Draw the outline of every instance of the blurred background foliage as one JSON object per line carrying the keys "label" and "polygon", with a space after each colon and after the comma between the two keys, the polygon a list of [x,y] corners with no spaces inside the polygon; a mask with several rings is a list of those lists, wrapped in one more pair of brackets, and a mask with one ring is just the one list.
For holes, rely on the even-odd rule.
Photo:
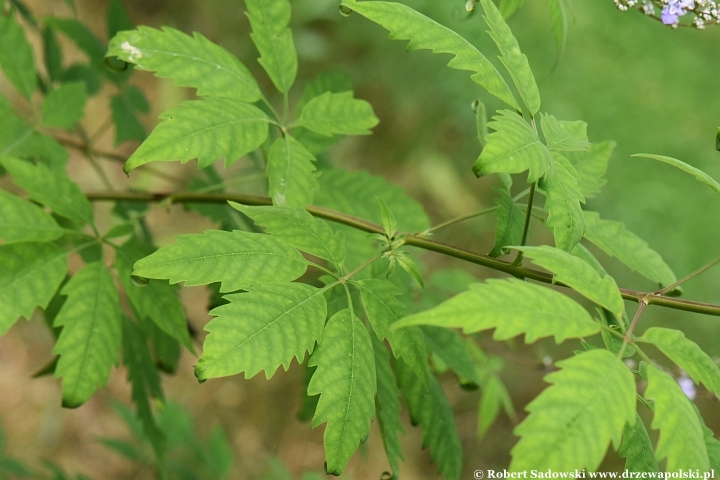
{"label": "blurred background foliage", "polygon": [[[628,156],[640,152],[674,156],[720,178],[720,157],[714,142],[720,120],[720,64],[717,60],[720,28],[673,30],[636,12],[619,12],[610,0],[572,1],[566,50],[558,60],[546,2],[527,0],[509,22],[537,77],[545,110],[564,120],[586,120],[591,141],[613,140],[617,143],[602,194],[588,201],[587,208],[600,211],[604,218],[622,221],[659,251],[680,278],[720,255],[720,200],[709,190],[670,166]],[[299,100],[304,84],[321,72],[334,71],[348,76],[359,97],[370,101],[381,121],[371,137],[344,139],[320,159],[320,163],[367,170],[405,187],[411,195],[421,201],[435,222],[492,206],[497,178],[476,179],[469,168],[480,153],[471,101],[481,97],[491,113],[500,104],[479,90],[466,73],[444,68],[450,57],[421,52],[405,53],[405,42],[391,41],[384,30],[356,15],[340,16],[337,0],[293,0],[293,32],[300,60],[298,82],[290,95]],[[111,398],[130,401],[124,372],[114,371],[109,387],[78,410],[61,410],[59,383],[50,377],[31,379],[30,375],[49,362],[52,340],[41,319],[20,323],[0,340],[0,422],[5,430],[4,454],[39,466],[44,458],[69,472],[104,479],[151,478],[151,469],[104,448],[100,437],[132,442],[132,430],[111,407]],[[193,359],[185,352],[176,375],[164,377],[167,397],[183,406],[200,439],[209,439],[215,426],[221,426],[234,462],[228,478],[324,478],[322,471],[322,432],[298,421],[303,371],[296,364],[269,380],[232,378],[197,384],[192,374]],[[188,33],[197,31],[239,56],[270,93],[271,83],[258,64],[241,0],[124,0],[134,25],[170,26]],[[456,412],[465,454],[465,470],[506,467],[513,442],[513,422],[502,416],[483,439],[476,438],[478,392],[463,391],[448,376],[444,385]],[[567,357],[577,345],[554,346],[551,342],[496,344],[486,337],[481,346],[505,359],[502,374],[518,412],[545,387],[542,379],[548,359]],[[495,51],[479,13],[467,14],[464,0],[402,0],[409,5],[466,36],[493,60]],[[720,356],[719,319],[653,307],[643,318],[639,332],[655,324],[680,328],[714,357]],[[148,132],[156,123],[158,114],[195,94],[142,71],[130,80],[150,98],[150,113],[140,117]],[[213,227],[212,222],[175,206],[154,211],[148,219],[160,245],[170,243],[176,235]],[[493,247],[494,219],[488,215],[438,232],[435,239],[485,253]],[[376,479],[385,468],[381,442],[375,432],[349,466],[343,478]],[[436,478],[427,451],[421,451],[421,434],[406,423],[404,479]],[[116,162],[103,164],[117,189],[130,187],[159,191],[179,188],[173,183],[137,173],[127,179]],[[684,285],[687,298],[719,303],[720,269],[714,269]],[[190,323],[200,332],[207,321],[208,290],[199,287],[183,289],[183,298]],[[101,38],[105,38],[108,1],[76,0],[76,13]],[[83,125],[92,132],[106,120],[112,87],[106,85],[88,104]],[[622,287],[651,291],[655,287],[611,259],[594,250]],[[443,268],[462,268],[481,280],[496,273],[433,254],[424,254],[427,271]],[[70,174],[86,191],[104,188],[81,157],[72,156]],[[37,17],[75,15],[64,0],[26,1]],[[713,431],[720,431],[717,399],[702,391],[696,401]],[[187,189],[196,168],[191,164],[162,164],[162,170],[180,178]],[[532,226],[530,244],[551,243],[551,238],[538,223]],[[67,62],[84,57],[66,38],[60,38]],[[109,151],[115,149],[113,131],[101,136],[96,147]],[[21,110],[25,107],[2,76],[0,88]],[[204,470],[197,456],[196,478],[217,478],[218,473]],[[260,194],[262,182],[237,186],[237,190]],[[38,59],[42,47],[39,35],[27,30]],[[128,156],[138,143],[124,142],[116,151]],[[601,469],[620,468],[612,453]],[[518,176],[515,189],[524,189]]]}

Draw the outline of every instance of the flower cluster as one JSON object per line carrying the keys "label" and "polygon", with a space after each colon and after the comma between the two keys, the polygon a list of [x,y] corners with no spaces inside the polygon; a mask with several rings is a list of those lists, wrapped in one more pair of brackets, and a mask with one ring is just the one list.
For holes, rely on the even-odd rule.
{"label": "flower cluster", "polygon": [[[716,24],[720,23],[720,14],[716,0],[614,0],[616,7],[623,12],[629,9],[636,9],[642,11],[644,14],[662,21],[663,24],[668,25],[674,28],[680,24],[680,18],[688,14],[692,16],[692,26],[699,29],[704,29],[707,24]],[[658,17],[658,10],[660,13]]]}

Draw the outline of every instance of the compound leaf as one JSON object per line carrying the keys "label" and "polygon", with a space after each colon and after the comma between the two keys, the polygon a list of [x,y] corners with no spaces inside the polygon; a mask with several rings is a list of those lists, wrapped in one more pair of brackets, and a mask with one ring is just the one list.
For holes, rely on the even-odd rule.
{"label": "compound leaf", "polygon": [[491,173],[520,173],[529,169],[528,182],[532,183],[536,181],[552,168],[553,160],[546,146],[542,143],[534,130],[515,112],[508,110],[501,110],[487,126],[495,131],[487,136],[487,143],[473,167],[474,174],[479,177]]}
{"label": "compound leaf", "polygon": [[709,463],[702,425],[693,405],[673,378],[653,365],[649,365],[647,370],[648,384],[645,394],[645,398],[654,400],[654,416],[651,428],[660,430],[660,437],[656,447],[656,458],[660,461],[667,457],[666,471],[670,472],[687,469],[709,471]]}
{"label": "compound leaf", "polygon": [[593,143],[587,151],[565,152],[563,154],[573,165],[577,174],[576,178],[581,192],[585,198],[589,198],[594,197],[606,183],[604,176],[607,169],[609,160],[615,147],[615,143],[610,141]]}
{"label": "compound leaf", "polygon": [[282,240],[268,235],[238,231],[229,232],[216,230],[207,230],[204,234],[184,235],[177,237],[178,243],[161,248],[153,254],[138,261],[134,264],[133,275],[145,278],[168,279],[172,284],[184,281],[186,286],[202,285],[221,281],[220,291],[224,293],[238,290],[253,284],[289,282],[301,276],[306,271],[307,263],[297,250]]}
{"label": "compound leaf", "polygon": [[590,265],[580,258],[559,249],[548,246],[538,247],[518,247],[519,250],[523,251],[525,256],[531,258],[533,263],[553,273],[553,282],[560,282],[570,287],[582,295],[613,313],[616,318],[621,318],[624,310],[623,300],[616,283],[613,278],[608,275],[601,275]]}
{"label": "compound leaf", "polygon": [[368,2],[357,2],[353,0],[343,0],[344,5],[389,30],[391,39],[408,40],[407,50],[429,49],[436,53],[446,53],[455,56],[447,65],[451,68],[473,72],[472,80],[518,111],[521,109],[510,89],[501,75],[488,59],[469,42],[457,33],[412,9],[399,3],[378,1]]}
{"label": "compound leaf", "polygon": [[251,218],[256,224],[265,228],[266,232],[287,242],[294,247],[302,251],[326,260],[338,267],[343,263],[345,256],[345,250],[344,239],[341,233],[333,233],[329,226],[322,220],[316,218],[303,209],[297,209],[275,206],[257,206],[251,207],[238,204],[230,201],[231,206]]}
{"label": "compound leaf", "polygon": [[541,113],[540,118],[541,127],[549,149],[563,151],[587,151],[590,146],[587,136],[587,124],[582,121],[562,121],[558,120],[552,115]]}
{"label": "compound leaf", "polygon": [[665,163],[675,167],[686,173],[694,176],[697,180],[711,188],[715,193],[720,193],[720,183],[719,183],[709,175],[703,171],[684,162],[671,157],[651,154],[636,154],[630,156],[635,157],[642,157],[651,159]]}
{"label": "compound leaf", "polygon": [[256,149],[265,142],[268,134],[268,117],[259,109],[247,103],[234,100],[210,97],[204,100],[184,102],[177,108],[163,113],[160,117],[166,121],[159,124],[126,162],[124,169],[127,172],[141,165],[155,161],[172,161],[179,160],[184,163],[197,157],[199,169],[206,167],[224,157],[228,166],[243,156]]}
{"label": "compound leaf", "polygon": [[585,227],[584,237],[609,255],[615,257],[632,270],[661,285],[671,285],[677,280],[674,273],[657,252],[651,249],[646,242],[625,228],[624,224],[619,222],[604,220],[595,212],[583,211]]}
{"label": "compound leaf", "polygon": [[684,333],[680,330],[657,327],[651,327],[636,341],[651,343],[659,349],[669,358],[687,373],[697,383],[703,383],[708,390],[720,395],[720,369],[710,356],[705,353],[696,343],[686,338]]}
{"label": "compound leaf", "polygon": [[55,171],[40,163],[34,165],[30,162],[10,157],[1,157],[0,163],[10,174],[17,185],[26,190],[30,198],[48,207],[59,215],[82,224],[93,224],[92,206],[77,184],[71,181],[64,172]]}
{"label": "compound leaf", "polygon": [[396,364],[398,381],[406,401],[413,425],[421,425],[423,432],[423,448],[430,448],[431,458],[438,466],[438,471],[444,475],[447,480],[459,480],[462,468],[462,448],[452,409],[440,385],[434,376],[430,376],[429,390],[409,367],[399,360]]}
{"label": "compound leaf", "polygon": [[360,291],[365,311],[374,331],[380,340],[388,339],[395,358],[401,358],[426,385],[430,375],[423,333],[419,327],[413,326],[390,331],[390,325],[407,315],[407,308],[395,297],[403,293],[400,289],[388,281],[376,279],[365,279],[356,283]]}
{"label": "compound leaf", "polygon": [[501,60],[510,74],[526,106],[532,115],[536,114],[539,110],[541,101],[537,85],[526,56],[521,52],[517,41],[496,5],[490,0],[480,0],[485,14],[484,18],[491,30],[489,34],[496,44],[502,55]]}
{"label": "compound leaf", "polygon": [[271,148],[268,157],[267,170],[269,185],[269,195],[273,200],[273,204],[278,206],[297,207],[303,208],[313,201],[314,192],[318,186],[316,176],[314,175],[316,158],[299,142],[289,135],[276,139]]}
{"label": "compound leaf", "polygon": [[194,371],[199,380],[237,374],[244,371],[247,379],[264,370],[267,378],[271,377],[281,364],[286,371],[294,357],[299,363],[303,361],[306,351],[312,352],[315,342],[321,338],[327,311],[323,290],[300,283],[285,284],[268,284],[245,288],[250,292],[228,295],[223,297],[230,302],[212,310],[210,314],[216,317],[208,323],[205,329],[209,334],[205,340],[202,357],[198,361]]}
{"label": "compound leaf", "polygon": [[121,313],[119,296],[112,276],[101,262],[93,262],[84,267],[70,279],[60,293],[68,297],[54,321],[54,326],[63,328],[52,353],[60,356],[54,375],[62,378],[63,406],[70,408],[78,407],[92,396],[98,386],[102,387],[106,385],[112,366],[117,364],[121,337]]}
{"label": "compound leaf", "polygon": [[494,339],[505,340],[525,332],[527,344],[539,338],[553,335],[558,344],[566,338],[583,337],[597,333],[601,328],[579,304],[567,297],[550,289],[527,283],[517,279],[501,280],[491,279],[484,283],[470,285],[470,289],[431,309],[405,318],[394,324],[393,329],[412,325],[434,325],[449,328],[463,328],[465,333],[470,333],[495,328]]}
{"label": "compound leaf", "polygon": [[312,424],[314,428],[327,421],[324,437],[324,443],[326,455],[326,470],[329,474],[340,475],[357,447],[368,438],[370,431],[370,423],[375,413],[375,395],[377,388],[375,365],[372,343],[368,331],[359,319],[346,309],[335,314],[327,323],[321,342],[309,362],[309,367],[318,366],[308,386],[308,395],[321,395]]}
{"label": "compound leaf", "polygon": [[197,32],[192,37],[172,28],[166,27],[160,30],[142,26],[135,30],[119,32],[110,42],[107,55],[116,56],[125,61],[135,64],[136,69],[154,71],[158,77],[175,79],[175,85],[196,88],[199,96],[210,96],[223,97],[253,103],[262,97],[257,83],[249,71],[237,58],[221,47],[213,43]]}
{"label": "compound leaf", "polygon": [[30,202],[0,189],[0,237],[5,244],[30,241],[43,242],[53,241],[63,235],[64,231],[51,216],[41,208]]}
{"label": "compound leaf", "polygon": [[400,412],[402,408],[400,401],[400,394],[395,375],[391,367],[389,355],[383,343],[374,336],[371,336],[373,346],[377,383],[376,412],[385,450],[394,478],[398,476],[399,468],[398,461],[403,460],[402,447],[398,438],[404,431],[400,417]]}
{"label": "compound leaf", "polygon": [[55,245],[48,243],[29,243],[21,243],[0,245],[0,335],[4,335],[21,316],[30,319],[36,307],[46,308],[65,277],[68,269],[67,252],[61,250]]}
{"label": "compound leaf", "polygon": [[567,471],[586,469],[593,472],[599,466],[611,441],[616,445],[620,442],[624,425],[635,420],[636,389],[632,374],[616,356],[604,349],[595,349],[556,363],[561,369],[546,376],[545,380],[553,385],[544,391],[525,408],[531,413],[515,430],[515,434],[522,437],[511,451],[512,459],[510,470],[519,471],[529,469]]}
{"label": "compound leaf", "polygon": [[270,77],[273,83],[280,92],[287,93],[293,84],[297,73],[298,61],[291,31],[288,27],[291,15],[291,7],[288,0],[246,0],[245,4],[249,12],[249,18],[252,29],[251,37],[261,56],[258,60]]}
{"label": "compound leaf", "polygon": [[82,119],[87,98],[86,88],[84,82],[77,81],[64,83],[50,92],[45,98],[42,104],[42,117],[43,125],[49,127],[54,127],[66,129],[71,129]]}
{"label": "compound leaf", "polygon": [[495,190],[500,194],[495,203],[497,207],[494,213],[497,224],[495,234],[495,244],[489,256],[498,257],[506,253],[506,246],[521,245],[525,218],[525,214],[514,202],[507,188],[496,188]]}
{"label": "compound leaf", "polygon": [[636,412],[634,425],[626,424],[624,428],[622,443],[618,452],[619,456],[626,459],[625,470],[631,472],[657,472],[658,468],[657,461],[654,454],[652,444],[645,426],[642,420]]}
{"label": "compound leaf", "polygon": [[574,248],[581,239],[585,228],[583,214],[581,205],[585,200],[579,188],[576,178],[576,173],[571,163],[558,153],[552,152],[555,168],[541,180],[540,185],[546,192],[546,198],[545,209],[549,211],[546,225],[552,229],[556,247],[569,252]]}
{"label": "compound leaf", "polygon": [[37,86],[37,80],[32,49],[25,36],[23,29],[15,20],[14,15],[0,15],[0,51],[0,67],[6,75],[9,80],[25,98],[30,99]]}
{"label": "compound leaf", "polygon": [[303,108],[295,126],[301,126],[320,134],[329,136],[334,135],[367,135],[371,133],[370,129],[377,125],[379,121],[375,115],[371,105],[366,101],[353,98],[352,92],[344,92],[338,93],[327,92],[308,101]]}

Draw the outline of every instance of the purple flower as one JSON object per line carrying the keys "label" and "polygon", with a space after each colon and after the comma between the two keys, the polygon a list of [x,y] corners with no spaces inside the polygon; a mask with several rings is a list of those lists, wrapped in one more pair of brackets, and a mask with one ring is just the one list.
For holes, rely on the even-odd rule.
{"label": "purple flower", "polygon": [[694,0],[669,0],[666,6],[662,9],[661,16],[662,22],[667,25],[673,25],[678,23],[679,17],[686,14],[686,9],[691,9],[695,8],[695,4]]}
{"label": "purple flower", "polygon": [[684,372],[682,372],[680,377],[677,379],[677,383],[685,394],[690,400],[694,400],[696,396],[696,388],[694,383],[692,379]]}
{"label": "purple flower", "polygon": [[661,19],[664,25],[672,25],[678,23],[679,19],[677,15],[675,14],[670,13],[670,9],[668,7],[664,7],[661,13]]}

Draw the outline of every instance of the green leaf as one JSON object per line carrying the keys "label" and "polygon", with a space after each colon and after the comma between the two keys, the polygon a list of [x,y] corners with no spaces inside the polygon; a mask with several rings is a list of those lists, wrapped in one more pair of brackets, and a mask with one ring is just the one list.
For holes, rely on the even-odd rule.
{"label": "green leaf", "polygon": [[714,361],[694,342],[686,338],[684,333],[680,330],[657,327],[651,327],[637,341],[650,343],[657,347],[669,358],[687,373],[695,382],[704,384],[708,390],[720,396],[720,369]]}
{"label": "green leaf", "polygon": [[587,151],[590,146],[587,136],[587,124],[582,121],[562,121],[558,120],[552,115],[540,113],[540,124],[549,149],[563,151]]}
{"label": "green leaf", "polygon": [[586,470],[595,471],[605,456],[609,443],[619,444],[625,424],[635,420],[636,389],[632,374],[616,356],[604,349],[595,349],[556,363],[561,369],[546,376],[545,381],[552,384],[525,408],[531,413],[515,430],[515,434],[522,437],[511,451],[512,459],[509,470],[518,471],[533,469],[559,471]]}
{"label": "green leaf", "polygon": [[518,247],[517,249],[523,251],[526,257],[531,258],[533,263],[553,273],[553,283],[559,282],[568,286],[595,303],[605,308],[614,314],[616,318],[621,318],[624,310],[623,300],[616,283],[613,278],[608,275],[600,275],[589,265],[581,259],[561,250],[547,246],[538,247]]}
{"label": "green leaf", "polygon": [[115,145],[118,145],[126,141],[143,141],[148,137],[144,127],[138,118],[126,94],[120,94],[111,97],[110,104],[113,122],[116,128]]}
{"label": "green leaf", "polygon": [[606,183],[604,176],[607,170],[608,163],[615,147],[615,142],[608,141],[604,142],[596,143],[591,144],[589,151],[579,152],[566,152],[563,154],[573,165],[577,173],[576,177],[580,190],[584,197],[591,198],[595,196]]}
{"label": "green leaf", "polygon": [[234,463],[233,451],[221,427],[215,425],[207,442],[205,457],[207,466],[211,473],[213,478],[220,480],[227,478],[231,471]]}
{"label": "green leaf", "polygon": [[524,212],[516,205],[512,198],[508,189],[504,188],[495,188],[500,195],[495,202],[497,208],[494,213],[497,224],[495,234],[495,243],[493,249],[490,253],[491,257],[498,257],[508,252],[505,247],[521,244],[524,226],[525,216]]}
{"label": "green leaf", "polygon": [[230,201],[231,206],[251,218],[256,224],[265,228],[266,232],[287,242],[294,247],[302,251],[326,260],[338,267],[343,264],[345,253],[344,239],[341,233],[333,233],[329,226],[323,221],[314,217],[305,210],[274,206],[259,206],[251,207],[238,204]]}
{"label": "green leaf", "polygon": [[101,262],[95,262],[87,265],[71,278],[60,293],[68,297],[55,320],[54,325],[63,328],[52,353],[60,356],[54,376],[62,378],[63,406],[67,408],[78,407],[92,396],[98,386],[102,387],[106,385],[112,366],[117,364],[121,337],[121,310],[119,296],[112,276]]}
{"label": "green leaf", "polygon": [[546,225],[552,229],[556,247],[569,252],[574,248],[581,239],[585,229],[583,213],[581,205],[585,200],[580,190],[576,179],[577,175],[571,163],[558,153],[552,152],[555,166],[554,171],[547,174],[540,182],[540,187],[544,189],[546,193],[545,209],[549,211]]}
{"label": "green leaf", "polygon": [[491,30],[489,34],[496,44],[502,55],[501,60],[510,74],[526,106],[532,115],[536,114],[539,110],[541,101],[537,85],[526,56],[521,53],[518,43],[509,27],[498,9],[491,0],[480,0],[485,14],[484,18]]}
{"label": "green leaf", "polygon": [[539,338],[553,335],[557,344],[567,338],[588,336],[599,332],[600,328],[580,305],[569,298],[552,290],[515,279],[501,280],[491,279],[484,283],[471,285],[469,290],[456,296],[434,308],[405,318],[394,324],[393,329],[412,325],[433,325],[451,328],[463,328],[465,334],[495,328],[494,339],[505,340],[525,332],[527,344]]}
{"label": "green leaf", "polygon": [[181,353],[181,348],[179,342],[160,329],[157,324],[148,318],[140,318],[139,322],[152,347],[152,353],[156,365],[161,371],[172,374],[176,372],[178,363]]}
{"label": "green leaf", "polygon": [[177,236],[178,243],[164,247],[134,264],[133,275],[145,278],[168,279],[172,284],[184,281],[186,286],[202,285],[221,281],[221,292],[231,292],[253,284],[289,282],[301,276],[306,271],[307,263],[297,250],[282,240],[267,235],[237,231],[230,232],[210,230],[202,234]]}
{"label": "green leaf", "polygon": [[353,92],[346,92],[338,93],[327,92],[310,100],[303,108],[294,126],[301,126],[323,135],[371,135],[370,129],[377,125],[379,121],[373,112],[372,106],[366,101],[353,98]]}
{"label": "green leaf", "polygon": [[216,317],[204,329],[209,332],[203,347],[203,353],[195,368],[195,374],[201,381],[210,378],[233,375],[245,371],[245,378],[251,378],[263,369],[267,378],[271,378],[281,364],[286,371],[294,357],[299,363],[303,362],[306,350],[312,353],[315,342],[322,338],[326,312],[326,305],[322,290],[305,284],[292,283],[288,284],[268,284],[248,287],[249,293],[232,294],[224,297],[231,302],[211,310],[210,314]]}
{"label": "green leaf", "polygon": [[653,365],[649,365],[647,370],[648,376],[648,385],[644,395],[648,400],[653,399],[655,409],[652,428],[660,430],[660,437],[656,447],[656,457],[659,462],[667,457],[666,471],[670,472],[687,469],[709,471],[709,461],[702,426],[693,405],[673,378]]}
{"label": "green leaf", "polygon": [[632,270],[661,285],[670,285],[676,282],[677,278],[673,272],[657,252],[651,249],[646,242],[626,229],[623,223],[601,219],[597,212],[583,211],[585,230],[584,235],[587,239],[609,255],[615,257]]}
{"label": "green leaf", "polygon": [[71,129],[83,118],[85,105],[87,100],[86,86],[83,82],[76,81],[61,84],[59,87],[51,91],[45,98],[42,104],[42,113],[43,125],[47,127],[54,127],[66,129]]}
{"label": "green leaf", "polygon": [[291,16],[291,8],[288,0],[246,0],[245,4],[249,12],[249,18],[252,29],[251,37],[261,56],[258,60],[270,77],[273,83],[280,92],[286,94],[294,83],[297,72],[298,62],[291,31],[288,27]]}
{"label": "green leaf", "polygon": [[375,365],[372,343],[367,330],[360,320],[348,310],[343,310],[332,317],[327,323],[320,344],[310,359],[308,365],[318,367],[308,386],[308,395],[321,395],[312,424],[314,428],[327,421],[324,436],[324,443],[326,455],[326,470],[328,474],[340,475],[357,447],[368,438],[370,431],[370,423],[375,413],[375,395],[377,388]]}
{"label": "green leaf", "polygon": [[316,176],[314,175],[316,159],[302,144],[289,135],[276,139],[271,148],[268,157],[267,170],[269,185],[269,194],[273,201],[274,205],[292,207],[304,207],[313,201],[314,192],[318,186]]}
{"label": "green leaf", "polygon": [[30,241],[47,242],[55,240],[63,235],[64,231],[51,216],[41,208],[32,203],[22,199],[3,190],[0,190],[0,237],[5,244]]}
{"label": "green leaf", "polygon": [[593,268],[599,275],[603,277],[608,275],[606,270],[593,254],[585,247],[582,244],[578,243],[571,252],[572,255],[582,260]]}
{"label": "green leaf", "polygon": [[260,110],[252,105],[234,100],[211,97],[205,100],[184,102],[177,108],[163,113],[160,117],[165,120],[155,128],[148,138],[133,154],[126,163],[124,169],[127,172],[141,165],[154,161],[170,161],[179,160],[184,163],[197,157],[199,169],[208,166],[224,157],[228,166],[243,156],[261,146],[267,138],[269,118]]}
{"label": "green leaf", "polygon": [[69,18],[46,18],[45,24],[64,34],[74,42],[80,50],[86,53],[95,69],[105,73],[104,59],[106,48],[104,44],[87,26],[75,19]]}
{"label": "green leaf", "polygon": [[49,243],[29,243],[6,244],[0,245],[0,335],[4,335],[21,316],[30,319],[36,307],[46,308],[65,277],[68,268],[67,257],[68,253]]}
{"label": "green leaf", "polygon": [[366,279],[356,283],[361,293],[363,303],[367,317],[373,329],[380,340],[388,339],[395,358],[402,358],[418,377],[426,386],[430,375],[427,360],[427,353],[422,331],[417,327],[401,328],[390,332],[390,325],[407,315],[407,308],[395,298],[403,292],[390,282],[377,279]]}
{"label": "green leaf", "polygon": [[550,11],[551,27],[552,32],[555,38],[557,49],[557,57],[556,64],[562,56],[565,50],[568,27],[567,15],[566,11],[567,9],[566,0],[547,0]]}
{"label": "green leaf", "polygon": [[35,131],[33,127],[24,120],[18,116],[6,98],[0,95],[0,155],[12,155],[22,158],[40,158],[53,169],[63,170],[68,158],[67,152],[57,141],[45,135]]}
{"label": "green leaf", "polygon": [[13,15],[0,15],[0,51],[0,67],[6,75],[8,79],[23,96],[29,100],[37,87],[37,80],[32,49],[25,36],[23,29],[15,20]]}
{"label": "green leaf", "polygon": [[99,92],[102,85],[102,80],[98,72],[89,66],[84,64],[73,64],[64,71],[59,81],[65,82],[80,81],[85,82],[87,93],[91,96],[96,94]]}
{"label": "green leaf", "polygon": [[9,457],[0,457],[0,473],[6,473],[22,477],[38,478],[38,474],[21,461],[17,459]]}
{"label": "green leaf", "polygon": [[494,375],[487,375],[482,384],[481,389],[482,393],[478,409],[478,437],[483,438],[496,419],[502,406],[511,416],[514,416],[514,410],[512,407],[512,401],[506,388],[502,381],[498,376]]}
{"label": "green leaf", "polygon": [[62,57],[62,51],[55,32],[52,28],[45,27],[42,31],[44,60],[46,68],[51,81],[57,81],[63,76]]}
{"label": "green leaf", "polygon": [[486,138],[489,134],[487,124],[487,109],[484,103],[480,100],[476,99],[473,104],[475,110],[476,124],[476,128],[478,140],[482,149],[486,144]]}
{"label": "green leaf", "polygon": [[443,474],[447,480],[459,480],[462,468],[462,448],[452,409],[440,385],[435,377],[431,375],[429,391],[408,366],[400,361],[396,363],[398,381],[407,404],[412,424],[421,426],[423,431],[423,448],[430,448],[431,458],[438,466],[438,472]]}
{"label": "green leaf", "polygon": [[429,326],[422,326],[421,328],[425,336],[425,342],[429,350],[438,357],[463,380],[472,382],[479,385],[480,379],[477,373],[476,365],[468,349],[466,341],[462,336],[453,330],[439,327]]}
{"label": "green leaf", "polygon": [[394,215],[387,205],[382,199],[378,197],[377,199],[380,205],[381,216],[383,228],[386,236],[390,239],[394,237],[397,232],[397,221]]}
{"label": "green leaf", "polygon": [[121,32],[110,41],[108,55],[116,56],[125,61],[135,64],[137,69],[155,71],[157,76],[163,78],[173,78],[178,86],[197,88],[199,96],[212,96],[228,98],[251,103],[260,100],[261,94],[257,83],[249,71],[236,57],[198,33],[191,37],[175,29],[164,27],[162,31],[142,26],[136,30]]}
{"label": "green leaf", "polygon": [[140,316],[150,319],[164,332],[185,346],[190,352],[194,352],[183,308],[175,288],[164,282],[150,281],[142,287],[135,285],[131,279],[133,264],[143,257],[153,252],[151,247],[132,238],[121,247],[116,249],[116,255],[115,266],[121,283],[131,304]]}
{"label": "green leaf", "polygon": [[390,362],[390,357],[383,343],[375,337],[371,336],[373,347],[377,381],[376,411],[381,434],[386,453],[394,478],[398,478],[399,470],[398,462],[403,460],[402,446],[398,437],[404,433],[400,416],[402,408],[400,401],[400,392]]}
{"label": "green leaf", "polygon": [[631,472],[658,472],[658,467],[653,450],[652,444],[645,426],[642,420],[636,412],[634,425],[626,424],[624,428],[622,443],[618,452],[619,456],[626,459],[625,470]]}
{"label": "green leaf", "polygon": [[134,26],[127,10],[124,5],[122,0],[111,0],[108,9],[107,16],[108,38],[112,38],[119,32],[125,30],[131,30]]}
{"label": "green leaf", "polygon": [[132,387],[132,399],[136,406],[138,418],[142,424],[144,436],[150,443],[159,459],[163,458],[165,451],[167,440],[164,434],[160,429],[155,419],[149,397],[164,400],[160,377],[151,356],[144,333],[125,317],[122,322],[122,335],[123,363],[127,369],[128,380]]}
{"label": "green leaf", "polygon": [[720,193],[720,184],[709,175],[703,171],[684,162],[670,157],[651,154],[636,154],[630,156],[635,157],[643,157],[659,161],[668,164],[677,168],[684,172],[694,176],[697,180],[711,188],[715,193]]}
{"label": "green leaf", "polygon": [[35,164],[12,157],[0,157],[0,163],[10,174],[17,185],[26,190],[30,198],[48,207],[57,214],[81,224],[93,224],[93,213],[92,206],[77,184],[71,181],[64,172],[52,171],[43,164]]}
{"label": "green leaf", "polygon": [[473,72],[472,80],[515,109],[519,111],[520,107],[506,82],[494,66],[469,42],[457,33],[410,8],[399,3],[375,1],[371,2],[357,2],[353,0],[343,0],[344,5],[389,30],[391,39],[408,40],[407,50],[429,49],[436,53],[446,53],[455,56],[447,65],[451,68]]}
{"label": "green leaf", "polygon": [[508,18],[522,5],[524,0],[500,0],[498,7],[503,17],[504,18]]}
{"label": "green leaf", "polygon": [[704,439],[708,455],[710,467],[715,473],[720,472],[720,440],[716,439],[712,430],[709,429],[704,423],[698,412],[697,412],[700,419],[704,434]]}
{"label": "green leaf", "polygon": [[546,146],[542,143],[534,130],[515,112],[508,110],[501,110],[487,126],[496,131],[487,136],[487,144],[473,167],[474,174],[479,177],[491,173],[520,173],[529,169],[528,182],[533,183],[543,176],[547,171],[552,169],[553,160]]}

